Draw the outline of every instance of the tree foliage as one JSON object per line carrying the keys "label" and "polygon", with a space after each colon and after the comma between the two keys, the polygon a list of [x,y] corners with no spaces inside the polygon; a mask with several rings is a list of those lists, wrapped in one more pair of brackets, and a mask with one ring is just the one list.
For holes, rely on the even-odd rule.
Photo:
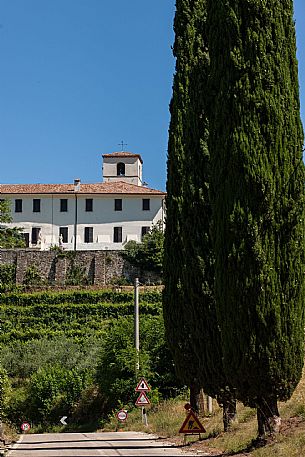
{"label": "tree foliage", "polygon": [[161,274],[163,266],[164,235],[161,223],[158,223],[151,228],[149,232],[145,234],[141,243],[131,240],[127,242],[122,253],[125,259],[129,261],[133,265],[144,270],[152,271]]}
{"label": "tree foliage", "polygon": [[71,414],[73,407],[80,398],[81,393],[90,381],[90,370],[85,370],[81,371],[75,368],[69,369],[57,365],[44,368],[41,368],[31,376],[28,388],[29,394],[29,410],[28,412],[36,423],[40,421],[56,422],[62,414]]}
{"label": "tree foliage", "polygon": [[161,316],[143,317],[140,320],[140,368],[137,374],[136,367],[137,354],[134,346],[133,333],[133,319],[124,317],[112,322],[106,337],[103,341],[103,346],[97,368],[97,373],[96,378],[102,393],[108,404],[108,409],[114,408],[120,404],[125,405],[136,400],[136,396],[134,390],[140,376],[145,376],[153,389],[153,396],[156,400],[160,398],[160,394],[165,397],[177,392],[183,387],[177,380],[174,373],[174,366],[173,361],[164,339],[164,331],[163,320]]}
{"label": "tree foliage", "polygon": [[208,0],[209,44],[211,71],[209,90],[211,95],[210,136],[209,144],[212,161],[212,190],[216,263],[216,291],[219,321],[221,326],[226,373],[236,387],[241,400],[258,408],[258,413],[265,421],[259,428],[262,435],[270,426],[269,416],[278,416],[276,401],[289,398],[300,378],[303,364],[304,316],[304,169],[302,158],[303,133],[300,118],[295,36],[293,17],[293,4],[291,0],[269,2],[234,0],[224,2]]}
{"label": "tree foliage", "polygon": [[3,264],[5,265],[0,265],[0,292],[4,292],[16,289],[16,264]]}
{"label": "tree foliage", "polygon": [[[58,423],[58,419],[63,415],[69,413],[69,425],[84,424],[85,420],[97,426],[98,419],[105,419],[114,407],[123,403],[133,404],[135,387],[138,380],[135,373],[136,359],[133,336],[133,294],[128,292],[115,293],[109,290],[91,291],[16,293],[1,294],[2,329],[0,345],[0,362],[12,380],[13,390],[4,407],[5,418],[16,424],[28,419],[36,424],[42,420],[42,427]],[[161,293],[154,291],[139,294],[140,300],[140,339],[141,369],[139,376],[144,374],[153,388],[153,392],[149,399],[155,400],[179,393],[182,386],[175,376],[173,360],[164,339],[164,330],[161,312]]]}
{"label": "tree foliage", "polygon": [[[7,400],[9,387],[9,383],[7,373],[5,369],[0,365],[0,429],[2,424],[3,418],[4,407],[5,407]],[[2,438],[1,434],[2,430],[0,430],[0,438]]]}
{"label": "tree foliage", "polygon": [[163,309],[166,333],[166,337],[175,361],[176,371],[180,379],[197,392],[201,388],[198,369],[199,361],[195,351],[184,298],[183,272],[185,268],[185,257],[182,249],[181,236],[183,216],[182,211],[182,204],[183,170],[185,154],[183,121],[188,105],[188,74],[186,70],[188,54],[183,55],[183,30],[187,34],[190,27],[189,22],[190,12],[185,1],[176,1],[176,13],[174,22],[175,40],[173,52],[176,57],[176,71],[173,84],[173,94],[170,106],[171,117],[169,131],[167,167],[166,225],[165,230],[163,276],[164,287],[163,296]]}
{"label": "tree foliage", "polygon": [[9,227],[5,225],[12,222],[10,203],[8,200],[0,200],[0,248],[7,248],[24,247],[25,245],[24,239],[22,235],[22,230],[18,228],[14,227]]}
{"label": "tree foliage", "polygon": [[81,342],[76,341],[63,335],[59,335],[55,338],[42,337],[36,340],[20,341],[14,341],[6,344],[1,347],[1,363],[12,378],[23,379],[29,378],[40,369],[46,369],[51,366],[60,366],[70,370],[76,367],[81,371],[89,368],[93,370],[97,363],[102,344],[100,335],[91,334]]}
{"label": "tree foliage", "polygon": [[209,58],[206,31],[206,1],[178,0],[176,4],[174,54],[176,58],[176,68],[171,105],[171,120],[169,132],[167,196],[167,219],[165,235],[164,282],[164,313],[168,338],[180,376],[204,388],[205,392],[218,399],[221,403],[234,400],[229,388],[222,366],[222,354],[219,328],[217,320],[213,287],[214,283],[214,257],[210,233],[211,209],[209,197],[210,165],[210,157],[207,143],[209,131],[207,112],[208,104],[207,86],[209,73]]}

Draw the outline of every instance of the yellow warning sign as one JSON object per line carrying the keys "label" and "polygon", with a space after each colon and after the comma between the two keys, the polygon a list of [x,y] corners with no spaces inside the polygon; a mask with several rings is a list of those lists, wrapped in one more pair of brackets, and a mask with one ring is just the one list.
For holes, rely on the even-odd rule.
{"label": "yellow warning sign", "polygon": [[187,416],[182,425],[179,431],[179,433],[185,433],[183,434],[192,433],[194,434],[199,433],[205,433],[206,431],[205,429],[193,411],[190,411]]}

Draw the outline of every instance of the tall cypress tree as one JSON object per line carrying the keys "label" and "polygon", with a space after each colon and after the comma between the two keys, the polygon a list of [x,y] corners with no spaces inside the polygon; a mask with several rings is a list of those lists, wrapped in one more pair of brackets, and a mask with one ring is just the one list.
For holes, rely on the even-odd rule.
{"label": "tall cypress tree", "polygon": [[300,118],[295,36],[292,0],[208,0],[209,44],[211,63],[210,89],[212,98],[210,118],[210,147],[212,162],[212,191],[216,262],[216,294],[222,334],[225,368],[227,375],[237,389],[239,398],[247,404],[257,407],[258,414],[259,436],[271,431],[279,416],[277,400],[288,400],[299,380],[303,364],[304,316],[304,167],[302,159],[303,133]]}
{"label": "tall cypress tree", "polygon": [[206,393],[215,398],[224,406],[224,428],[228,429],[228,423],[235,414],[235,401],[227,382],[223,370],[219,328],[217,321],[213,288],[214,278],[214,258],[211,246],[210,228],[211,210],[209,202],[209,153],[207,145],[208,131],[207,108],[207,85],[209,70],[209,58],[206,40],[206,0],[177,0],[176,5],[174,54],[177,58],[171,106],[171,120],[169,134],[167,195],[167,219],[165,237],[164,284],[164,313],[167,332],[177,366],[185,370],[187,376],[191,363],[196,369],[197,384],[204,388]]}
{"label": "tall cypress tree", "polygon": [[194,401],[193,392],[199,393],[200,387],[198,376],[198,360],[194,351],[185,307],[182,275],[185,268],[185,259],[181,247],[181,233],[183,217],[182,210],[182,205],[183,166],[185,153],[183,120],[188,106],[188,75],[185,69],[187,62],[187,47],[182,38],[188,27],[190,11],[189,6],[189,0],[177,0],[177,11],[175,16],[174,27],[176,36],[173,53],[177,57],[176,66],[176,71],[173,84],[173,95],[170,106],[171,119],[169,133],[167,172],[166,223],[164,246],[163,276],[164,280],[163,303],[163,309],[166,333],[167,338],[174,360],[178,376],[191,388],[191,404],[195,409],[199,408]]}

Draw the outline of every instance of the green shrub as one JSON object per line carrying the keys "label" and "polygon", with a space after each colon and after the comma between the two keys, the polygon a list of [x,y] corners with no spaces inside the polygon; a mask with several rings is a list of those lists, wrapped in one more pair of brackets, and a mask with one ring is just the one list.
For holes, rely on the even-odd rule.
{"label": "green shrub", "polygon": [[111,279],[111,284],[115,286],[124,286],[131,285],[131,281],[126,278],[123,276],[116,276]]}
{"label": "green shrub", "polygon": [[65,280],[66,285],[70,285],[74,286],[81,285],[88,285],[90,282],[87,274],[85,268],[75,264],[72,260],[68,269],[66,277],[66,282]]}
{"label": "green shrub", "polygon": [[140,369],[136,372],[136,365],[137,355],[134,347],[133,334],[133,317],[122,317],[110,323],[109,330],[103,341],[101,356],[97,367],[96,380],[105,399],[109,410],[118,406],[135,402],[137,396],[134,390],[139,377],[144,375],[153,388],[149,398],[158,401],[160,395],[167,397],[171,394],[177,394],[183,386],[177,381],[174,370],[174,365],[171,356],[164,339],[164,331],[163,320],[161,316],[141,316],[140,321]]}
{"label": "green shrub", "polygon": [[16,288],[16,265],[14,264],[3,264],[5,265],[0,265],[0,292],[5,292],[13,290]]}
{"label": "green shrub", "polygon": [[[72,421],[79,424],[91,417],[97,424],[99,418],[107,416],[114,406],[124,403],[134,403],[136,399],[135,388],[137,381],[135,373],[136,357],[133,339],[133,292],[115,292],[111,290],[101,291],[74,291],[56,292],[10,293],[0,295],[0,312],[2,316],[2,331],[0,335],[0,360],[11,378],[15,394],[10,396],[4,411],[8,419],[18,425],[25,420],[41,423],[45,430],[52,424],[57,424],[61,415],[70,415]],[[173,364],[165,344],[161,308],[161,292],[140,293],[141,365],[139,375],[145,375],[153,387],[149,397],[153,401],[157,401],[161,395],[167,396],[169,392],[176,392],[179,388],[173,375]],[[94,393],[94,398],[90,399],[90,393]]]}
{"label": "green shrub", "polygon": [[72,412],[71,421],[75,424],[82,427],[84,429],[90,430],[99,428],[101,416],[104,416],[103,411],[105,411],[105,400],[101,394],[100,390],[96,384],[91,384],[82,391],[79,400],[74,404]]}
{"label": "green shrub", "polygon": [[36,372],[41,368],[47,368],[54,365],[61,366],[69,370],[77,367],[80,371],[89,368],[94,369],[97,363],[102,342],[102,337],[94,334],[86,336],[80,343],[64,335],[51,339],[45,337],[36,340],[20,341],[15,341],[5,345],[1,349],[1,362],[3,366],[12,378],[26,379]]}
{"label": "green shrub", "polygon": [[[43,292],[21,293],[13,293],[1,294],[0,299],[0,303],[10,305],[27,306],[35,304],[56,304],[71,303],[75,304],[80,303],[90,303],[90,304],[102,302],[106,302],[118,304],[119,303],[133,303],[133,299],[134,297],[133,292],[115,292],[111,290],[104,290],[100,291],[78,291],[56,292]],[[139,295],[140,302],[157,303],[161,303],[162,298],[160,291],[156,291],[152,292],[144,292]]]}
{"label": "green shrub", "polygon": [[[17,339],[26,340],[33,338],[40,338],[46,335],[53,336],[55,331],[57,334],[82,335],[92,331],[102,331],[105,327],[107,320],[121,316],[133,315],[134,309],[134,304],[122,303],[83,303],[77,304],[63,303],[51,305],[43,304],[24,305],[20,306],[16,305],[9,306],[5,305],[0,305],[0,312],[3,317],[2,332],[0,335],[0,341],[2,343]],[[158,315],[161,310],[161,304],[157,304],[140,303],[140,313],[143,315]]]}
{"label": "green shrub", "polygon": [[0,424],[3,419],[5,407],[7,402],[8,396],[9,387],[10,387],[8,378],[6,370],[2,367],[0,365]]}
{"label": "green shrub", "polygon": [[21,423],[29,420],[29,413],[28,415],[29,407],[29,398],[28,391],[26,386],[18,386],[13,389],[13,393],[9,397],[4,409],[4,418],[12,424],[15,424],[19,428]]}
{"label": "green shrub", "polygon": [[39,272],[38,268],[34,265],[30,265],[26,270],[23,282],[24,285],[29,286],[38,286],[43,284],[44,282]]}
{"label": "green shrub", "polygon": [[121,255],[133,266],[149,271],[153,271],[161,275],[163,266],[164,238],[162,223],[158,222],[143,238],[143,242],[139,243],[133,240],[127,242]]}
{"label": "green shrub", "polygon": [[29,410],[33,420],[37,422],[41,421],[58,423],[58,416],[71,414],[73,407],[80,397],[83,389],[89,384],[91,376],[89,370],[79,371],[75,369],[68,370],[59,366],[44,368],[39,369],[37,373],[33,374],[30,379],[29,388]]}

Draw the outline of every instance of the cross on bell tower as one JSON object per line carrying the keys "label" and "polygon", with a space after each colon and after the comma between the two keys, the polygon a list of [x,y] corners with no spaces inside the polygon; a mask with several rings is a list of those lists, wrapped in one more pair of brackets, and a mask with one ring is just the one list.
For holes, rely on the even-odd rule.
{"label": "cross on bell tower", "polygon": [[121,143],[117,144],[120,146],[121,146],[121,151],[124,151],[124,146],[127,146],[128,144],[123,142],[123,141],[122,139]]}

